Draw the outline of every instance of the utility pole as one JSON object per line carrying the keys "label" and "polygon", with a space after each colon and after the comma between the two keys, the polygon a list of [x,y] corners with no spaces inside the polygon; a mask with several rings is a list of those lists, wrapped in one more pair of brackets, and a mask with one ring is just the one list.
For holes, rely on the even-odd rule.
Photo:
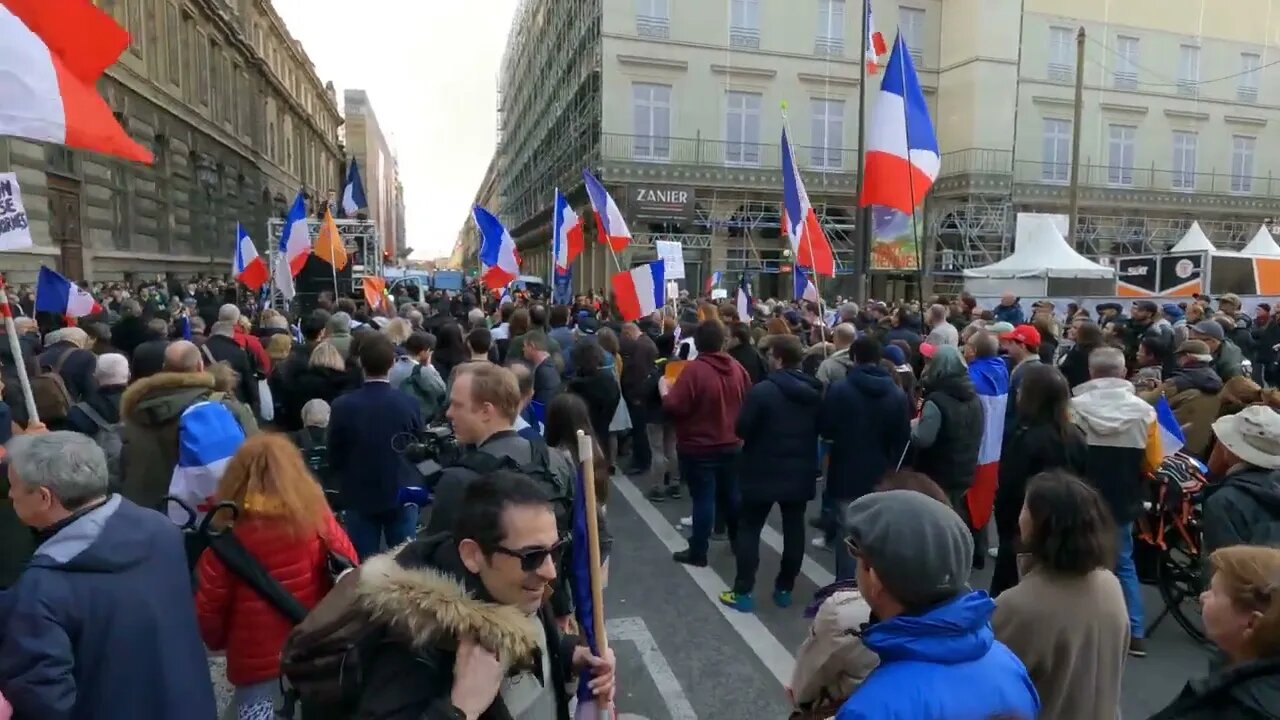
{"label": "utility pole", "polygon": [[858,95],[859,99],[858,143],[856,189],[858,203],[856,219],[856,262],[858,266],[855,278],[853,298],[860,303],[864,303],[870,293],[870,250],[872,239],[872,223],[871,208],[860,206],[865,178],[865,164],[867,81],[868,79],[866,58],[869,51],[868,4],[869,0],[860,0],[859,5],[861,9],[861,52],[858,59],[859,71]]}
{"label": "utility pole", "polygon": [[1067,240],[1070,247],[1075,248],[1079,208],[1080,159],[1083,103],[1084,69],[1086,29],[1082,26],[1078,28],[1076,39],[1076,68],[1072,138],[1072,148],[1071,171],[1069,191],[1069,226]]}

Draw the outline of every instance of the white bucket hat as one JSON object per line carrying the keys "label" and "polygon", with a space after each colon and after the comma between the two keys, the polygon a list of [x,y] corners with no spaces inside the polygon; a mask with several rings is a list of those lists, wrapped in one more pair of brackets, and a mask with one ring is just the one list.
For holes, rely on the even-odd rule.
{"label": "white bucket hat", "polygon": [[1256,405],[1248,407],[1236,414],[1219,418],[1211,427],[1220,442],[1239,459],[1254,466],[1267,469],[1280,469],[1280,414],[1266,406]]}

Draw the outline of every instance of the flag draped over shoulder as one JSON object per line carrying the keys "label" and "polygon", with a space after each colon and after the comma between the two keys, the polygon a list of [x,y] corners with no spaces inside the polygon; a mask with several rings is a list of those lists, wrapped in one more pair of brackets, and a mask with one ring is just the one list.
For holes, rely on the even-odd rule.
{"label": "flag draped over shoulder", "polygon": [[999,357],[975,359],[969,366],[969,373],[984,411],[984,424],[974,483],[966,493],[966,500],[973,528],[984,528],[992,511],[996,492],[1006,409],[1007,405],[1009,380],[1007,368]]}

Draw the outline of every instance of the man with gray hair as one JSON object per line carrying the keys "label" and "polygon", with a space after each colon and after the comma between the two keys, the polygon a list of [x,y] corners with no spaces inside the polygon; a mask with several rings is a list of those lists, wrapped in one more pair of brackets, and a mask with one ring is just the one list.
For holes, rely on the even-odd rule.
{"label": "man with gray hair", "polygon": [[844,379],[854,364],[853,360],[850,356],[849,349],[857,335],[856,327],[848,322],[842,322],[833,329],[832,334],[835,351],[820,363],[815,377],[822,383],[824,389],[834,382]]}
{"label": "man with gray hair", "polygon": [[217,708],[191,597],[190,576],[180,530],[162,515],[109,492],[105,455],[92,439],[71,431],[21,435],[8,443],[11,506],[20,521],[35,531],[39,545],[23,573],[8,593],[9,610],[0,633],[0,689],[20,718],[139,718],[214,717]]}
{"label": "man with gray hair", "polygon": [[930,306],[926,319],[926,326],[930,329],[926,338],[925,342],[935,346],[946,345],[959,346],[959,332],[948,320],[948,312],[946,307],[940,304]]}
{"label": "man with gray hair", "polygon": [[237,399],[255,409],[260,411],[257,373],[248,353],[237,341],[235,336],[236,326],[233,321],[220,320],[212,326],[210,334],[201,350],[209,364],[224,363],[237,374],[236,395]]}
{"label": "man with gray hair", "polygon": [[1071,418],[1084,432],[1088,446],[1086,478],[1105,500],[1118,527],[1117,560],[1115,571],[1123,590],[1131,627],[1130,656],[1145,656],[1145,630],[1141,591],[1133,558],[1133,525],[1142,506],[1144,476],[1159,467],[1163,457],[1155,411],[1151,405],[1137,396],[1133,384],[1126,379],[1126,362],[1123,352],[1116,347],[1104,346],[1091,351],[1088,361],[1091,380],[1076,387],[1070,404]]}
{"label": "man with gray hair", "polygon": [[96,393],[97,385],[93,375],[96,365],[96,357],[89,349],[89,336],[83,329],[76,327],[68,327],[53,331],[46,336],[46,350],[38,357],[38,366],[41,373],[55,373],[60,376],[70,395],[72,402],[80,402]]}

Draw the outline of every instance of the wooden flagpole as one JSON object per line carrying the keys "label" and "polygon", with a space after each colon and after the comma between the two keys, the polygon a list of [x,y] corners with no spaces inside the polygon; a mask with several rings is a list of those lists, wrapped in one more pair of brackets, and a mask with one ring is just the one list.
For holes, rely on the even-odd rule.
{"label": "wooden flagpole", "polygon": [[[586,517],[590,566],[590,580],[593,609],[593,626],[596,642],[596,657],[606,657],[608,653],[608,643],[604,613],[603,582],[603,570],[601,564],[597,502],[595,487],[593,452],[593,438],[581,430],[577,430],[578,456],[583,468],[583,476],[584,510]],[[612,720],[612,710],[609,705],[599,706],[599,720]]]}

